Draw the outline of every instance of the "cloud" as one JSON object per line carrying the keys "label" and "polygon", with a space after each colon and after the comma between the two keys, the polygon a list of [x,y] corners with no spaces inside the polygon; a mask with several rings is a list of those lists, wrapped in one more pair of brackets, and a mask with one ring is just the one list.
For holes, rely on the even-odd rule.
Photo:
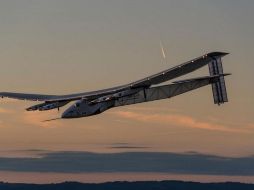
{"label": "cloud", "polygon": [[10,114],[15,112],[12,110],[1,108],[0,109],[0,114]]}
{"label": "cloud", "polygon": [[[3,108],[0,108],[0,114],[11,114],[15,112],[12,110],[7,109]],[[2,119],[1,121],[0,119],[0,127],[6,127],[7,126]]]}
{"label": "cloud", "polygon": [[112,143],[110,147],[108,148],[115,149],[145,149],[150,148],[152,147],[138,145],[130,143],[123,142],[119,142],[117,143]]}
{"label": "cloud", "polygon": [[192,117],[184,115],[176,114],[163,114],[145,113],[141,113],[130,111],[116,111],[118,112],[113,112],[111,113],[120,117],[133,120],[147,123],[164,124],[168,124],[180,126],[185,127],[200,129],[209,130],[214,130],[226,132],[248,132],[243,129],[234,129],[227,127],[226,126],[212,123],[201,121]]}
{"label": "cloud", "polygon": [[251,123],[247,125],[247,128],[252,129],[254,129],[254,123]]}
{"label": "cloud", "polygon": [[46,153],[39,158],[30,157],[30,158],[13,158],[0,157],[0,171],[32,172],[50,172],[73,173],[83,173],[106,172],[153,172],[179,174],[194,174],[233,175],[254,176],[254,156],[236,158],[216,156],[194,153],[180,153],[158,152],[134,152],[112,153],[102,153],[80,152],[52,152],[50,153]]}
{"label": "cloud", "polygon": [[5,103],[13,102],[17,102],[20,100],[8,98],[2,98],[1,97],[0,102]]}
{"label": "cloud", "polygon": [[151,147],[143,146],[129,146],[124,145],[120,146],[112,146],[108,148],[115,149],[147,149]]}
{"label": "cloud", "polygon": [[47,120],[55,117],[56,119],[56,110],[50,110],[52,111],[38,112],[40,111],[28,112],[23,112],[22,117],[24,123],[31,125],[42,127],[58,127],[62,126],[62,124],[60,120],[54,120],[45,122],[45,120]]}
{"label": "cloud", "polygon": [[147,149],[151,147],[147,147],[143,146],[145,147],[139,146],[113,146],[109,148],[114,149]]}
{"label": "cloud", "polygon": [[143,112],[143,111],[147,112],[149,111],[154,112],[156,110],[167,112],[180,112],[180,110],[174,108],[156,107],[151,107],[145,106],[141,107],[139,104],[138,106],[136,105],[128,107],[123,107],[122,110],[125,109],[123,110],[132,111],[139,111]]}

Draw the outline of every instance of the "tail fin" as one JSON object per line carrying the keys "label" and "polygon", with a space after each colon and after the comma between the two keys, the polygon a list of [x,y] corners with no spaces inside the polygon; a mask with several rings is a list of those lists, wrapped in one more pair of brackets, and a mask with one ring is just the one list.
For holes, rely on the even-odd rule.
{"label": "tail fin", "polygon": [[212,84],[211,83],[213,93],[214,103],[219,105],[224,103],[227,102],[228,102],[228,98],[227,93],[224,76],[221,57],[212,57],[212,61],[208,64],[209,68],[210,76],[219,75],[221,75],[218,81]]}

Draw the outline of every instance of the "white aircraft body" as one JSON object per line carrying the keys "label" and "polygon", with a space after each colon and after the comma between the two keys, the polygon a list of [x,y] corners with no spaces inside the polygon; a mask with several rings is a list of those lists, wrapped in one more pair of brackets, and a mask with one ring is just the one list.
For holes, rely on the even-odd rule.
{"label": "white aircraft body", "polygon": [[[65,95],[53,95],[31,94],[7,92],[0,92],[0,97],[5,98],[12,98],[22,100],[39,101],[44,102],[25,109],[28,111],[33,111],[37,110],[42,111],[54,109],[58,109],[63,106],[71,102],[76,101],[76,102],[63,112],[61,118],[77,118],[90,116],[99,114],[111,108],[115,107],[128,105],[147,102],[163,99],[170,98],[193,90],[211,84],[214,98],[214,103],[219,105],[228,101],[224,77],[228,74],[223,73],[222,62],[221,58],[229,53],[222,52],[212,52],[180,65],[161,72],[142,79],[128,84],[107,89],[89,92]],[[208,64],[210,75],[202,77],[189,79],[187,80],[175,81],[170,84],[158,86],[158,84],[163,83],[192,72],[198,69]]]}

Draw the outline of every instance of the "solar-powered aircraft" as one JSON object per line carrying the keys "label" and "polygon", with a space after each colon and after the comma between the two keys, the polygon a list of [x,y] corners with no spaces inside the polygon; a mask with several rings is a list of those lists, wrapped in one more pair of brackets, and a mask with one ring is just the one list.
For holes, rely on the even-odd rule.
{"label": "solar-powered aircraft", "polygon": [[[224,77],[228,74],[223,73],[222,61],[222,57],[228,54],[223,52],[212,52],[205,55],[169,69],[128,84],[107,89],[89,92],[66,95],[53,95],[31,94],[4,92],[0,92],[0,97],[4,98],[4,97],[22,100],[39,101],[44,102],[25,109],[28,111],[33,111],[37,110],[42,111],[60,108],[71,102],[76,101],[76,102],[63,112],[61,118],[77,118],[90,116],[99,114],[111,108],[116,107],[159,100],[173,97],[193,90],[210,84],[212,88],[214,103],[220,105],[228,101]],[[174,81],[170,84],[158,86],[158,84],[163,83],[192,72],[206,65],[208,65],[210,75],[202,77],[188,79],[186,80]]]}

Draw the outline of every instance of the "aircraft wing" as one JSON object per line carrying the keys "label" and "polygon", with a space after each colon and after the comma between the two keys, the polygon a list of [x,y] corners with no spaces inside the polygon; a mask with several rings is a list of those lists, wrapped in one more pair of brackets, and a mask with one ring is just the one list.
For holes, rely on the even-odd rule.
{"label": "aircraft wing", "polygon": [[212,52],[210,53],[205,55],[197,58],[190,61],[177,66],[161,72],[145,78],[140,80],[133,83],[131,83],[132,88],[141,87],[145,87],[162,83],[173,79],[184,75],[194,71],[208,64],[217,57],[222,57],[228,54],[229,53],[219,52]]}
{"label": "aircraft wing", "polygon": [[65,95],[53,95],[33,94],[20,93],[6,92],[0,92],[0,97],[5,98],[9,98],[21,100],[40,101],[50,102],[63,101],[70,101],[90,98],[88,99],[98,98],[98,97],[114,93],[114,92],[118,92],[123,90],[126,89],[124,86],[120,86],[118,87],[102,90],[89,92],[73,94]]}
{"label": "aircraft wing", "polygon": [[213,52],[177,66],[161,72],[142,79],[128,84],[112,88],[96,91],[81,93],[65,95],[54,95],[32,94],[20,93],[4,92],[0,92],[0,97],[4,98],[4,97],[22,100],[41,101],[49,102],[66,101],[70,101],[82,99],[93,99],[115,93],[131,89],[143,88],[147,88],[153,85],[159,84],[192,72],[206,65],[210,62],[217,57],[222,57],[228,54],[227,53],[219,52]]}
{"label": "aircraft wing", "polygon": [[57,96],[52,95],[48,95],[36,94],[28,94],[20,93],[4,92],[0,92],[0,96],[3,98],[9,98],[21,100],[25,100],[38,101],[44,101],[52,99],[55,99],[53,98]]}

